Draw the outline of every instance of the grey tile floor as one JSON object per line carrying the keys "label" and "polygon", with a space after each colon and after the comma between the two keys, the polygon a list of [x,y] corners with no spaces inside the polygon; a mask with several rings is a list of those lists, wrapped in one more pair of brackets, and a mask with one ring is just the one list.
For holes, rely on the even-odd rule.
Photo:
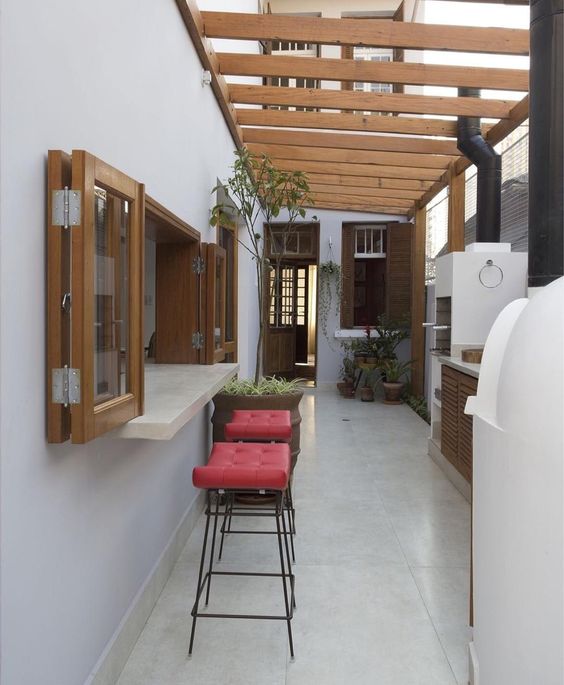
{"label": "grey tile floor", "polygon": [[[307,392],[302,403],[302,450],[294,477],[298,532],[296,539],[296,593],[298,606],[293,623],[297,659],[290,663],[284,623],[278,622],[199,620],[192,660],[186,659],[190,620],[203,528],[203,517],[192,534],[127,663],[117,685],[467,685],[467,671],[470,510],[469,505],[426,454],[427,425],[407,407],[340,399],[332,390]],[[219,578],[213,582],[209,611],[249,611],[249,601],[257,612],[283,611],[280,579]],[[277,548],[274,536],[235,536],[227,540],[222,563],[225,571],[259,566],[261,570],[277,570]]]}

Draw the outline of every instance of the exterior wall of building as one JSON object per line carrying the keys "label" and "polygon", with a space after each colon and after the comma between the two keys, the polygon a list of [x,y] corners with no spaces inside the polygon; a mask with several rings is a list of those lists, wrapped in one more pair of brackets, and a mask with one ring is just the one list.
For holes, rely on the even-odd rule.
{"label": "exterior wall of building", "polygon": [[[149,194],[201,232],[204,242],[216,239],[208,224],[212,186],[228,173],[234,146],[211,89],[201,87],[201,66],[174,1],[133,0],[88,2],[3,0],[0,42],[1,88],[0,247],[1,555],[2,659],[0,681],[15,685],[79,685],[91,680],[97,662],[132,607],[197,495],[190,482],[192,466],[204,461],[210,440],[208,412],[204,410],[169,442],[101,438],[83,446],[46,444],[45,422],[45,220],[46,158],[48,149],[85,149],[145,184]],[[256,318],[249,315],[254,283],[246,280],[251,270],[245,251],[241,250],[240,342],[243,350],[251,346],[256,332]],[[256,0],[200,2],[201,7],[256,12]],[[241,353],[243,373],[248,373],[248,354]]]}

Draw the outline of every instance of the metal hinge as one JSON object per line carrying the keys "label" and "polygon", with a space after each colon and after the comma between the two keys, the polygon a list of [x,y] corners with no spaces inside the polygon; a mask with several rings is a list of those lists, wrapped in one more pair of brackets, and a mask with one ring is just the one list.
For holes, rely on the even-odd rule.
{"label": "metal hinge", "polygon": [[66,364],[63,368],[56,368],[52,369],[52,403],[62,404],[66,407],[70,404],[80,404],[80,395],[81,391],[80,382],[80,369],[69,368]]}
{"label": "metal hinge", "polygon": [[196,332],[192,335],[192,346],[194,349],[199,350],[203,348],[204,344],[204,336],[200,331]]}
{"label": "metal hinge", "polygon": [[198,256],[193,259],[192,264],[193,271],[198,275],[204,273],[205,269],[205,261],[203,257],[199,256]]}
{"label": "metal hinge", "polygon": [[52,202],[52,215],[51,224],[55,226],[61,226],[65,228],[79,225],[81,217],[81,191],[76,190],[72,190],[65,186],[64,190],[53,191]]}

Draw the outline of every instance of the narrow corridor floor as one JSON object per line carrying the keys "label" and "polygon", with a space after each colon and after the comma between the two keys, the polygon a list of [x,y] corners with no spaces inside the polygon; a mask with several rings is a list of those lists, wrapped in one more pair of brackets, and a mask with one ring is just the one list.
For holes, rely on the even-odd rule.
{"label": "narrow corridor floor", "polygon": [[[294,490],[297,513],[296,611],[293,622],[296,659],[290,662],[284,622],[205,619],[198,621],[193,658],[187,659],[190,611],[194,596],[203,531],[203,515],[194,530],[137,643],[117,685],[467,685],[467,668],[470,544],[470,506],[427,455],[428,427],[409,407],[345,400],[328,390],[307,391],[301,406],[303,416],[300,457],[295,471]],[[213,582],[209,611],[283,613],[280,579],[217,577]],[[276,571],[278,562],[276,537],[251,535],[227,537],[222,570]]]}

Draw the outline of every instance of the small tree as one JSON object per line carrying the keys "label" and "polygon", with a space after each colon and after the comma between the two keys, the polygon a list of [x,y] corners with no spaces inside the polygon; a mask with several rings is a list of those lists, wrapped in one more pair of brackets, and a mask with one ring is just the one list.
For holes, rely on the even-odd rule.
{"label": "small tree", "polygon": [[[238,238],[238,242],[250,253],[255,265],[258,287],[257,297],[259,324],[254,381],[257,386],[263,375],[263,350],[265,323],[280,272],[281,261],[287,249],[289,239],[306,215],[305,205],[312,203],[307,175],[298,171],[283,171],[277,168],[266,155],[255,155],[244,149],[236,150],[232,176],[225,182],[213,187],[212,194],[221,188],[232,201],[239,216],[244,221],[248,238],[248,244]],[[212,208],[210,223],[214,226],[233,223],[229,211],[230,205],[219,203]],[[272,224],[285,209],[286,219],[277,229],[275,238]],[[267,237],[275,256],[274,267],[266,253]],[[275,276],[272,280],[269,273],[274,269]],[[265,231],[260,230],[264,222]]]}

